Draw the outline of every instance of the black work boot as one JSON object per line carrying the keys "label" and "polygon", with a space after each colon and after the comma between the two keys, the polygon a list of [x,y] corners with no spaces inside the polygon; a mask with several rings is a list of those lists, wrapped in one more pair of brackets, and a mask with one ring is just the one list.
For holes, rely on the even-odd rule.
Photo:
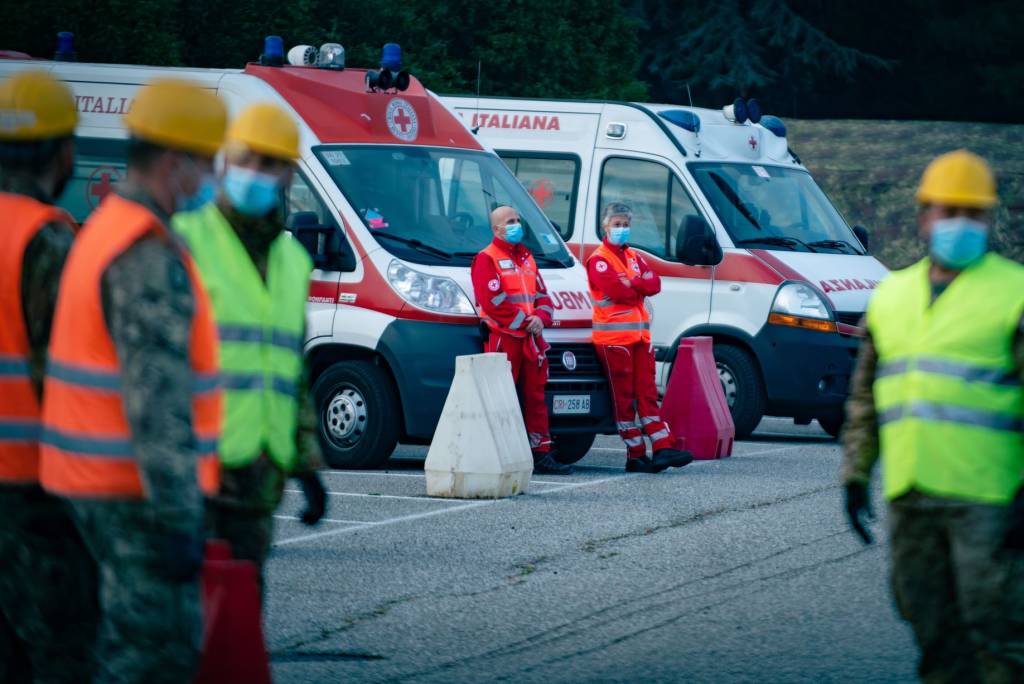
{"label": "black work boot", "polygon": [[688,451],[669,448],[664,448],[655,452],[653,456],[653,460],[655,464],[663,465],[665,468],[672,467],[682,467],[687,465],[693,461],[693,455]]}
{"label": "black work boot", "polygon": [[669,466],[665,464],[658,464],[646,456],[634,458],[627,458],[625,468],[626,472],[631,473],[637,472],[644,473],[659,473],[668,468]]}
{"label": "black work boot", "polygon": [[554,452],[548,452],[544,453],[533,453],[534,464],[533,473],[544,474],[564,475],[571,474],[573,470],[571,466],[557,461],[554,457]]}

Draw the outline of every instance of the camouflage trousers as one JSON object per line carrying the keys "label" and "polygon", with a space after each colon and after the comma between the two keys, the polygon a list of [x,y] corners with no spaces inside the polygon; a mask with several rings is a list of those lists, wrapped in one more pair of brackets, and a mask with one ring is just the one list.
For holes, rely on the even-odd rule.
{"label": "camouflage trousers", "polygon": [[91,676],[97,617],[95,567],[63,502],[46,494],[38,486],[0,486],[0,588],[0,682],[88,682]]}
{"label": "camouflage trousers", "polygon": [[213,500],[208,500],[206,509],[207,531],[209,537],[228,541],[231,545],[233,558],[252,561],[256,566],[261,598],[264,594],[265,581],[264,574],[265,564],[271,548],[273,533],[273,518],[271,513],[232,506]]}
{"label": "camouflage trousers", "polygon": [[198,665],[202,629],[199,581],[177,582],[166,578],[161,555],[157,550],[162,534],[160,525],[147,505],[141,502],[76,500],[71,505],[86,545],[98,565],[100,618],[96,650],[97,672],[95,682],[106,684],[183,684],[191,681]]}
{"label": "camouflage trousers", "polygon": [[971,503],[912,492],[891,502],[889,519],[892,554],[892,578],[895,600],[900,613],[911,625],[920,651],[919,674],[923,682],[968,684],[972,682],[1003,683],[1024,681],[1024,553],[1007,554],[999,550],[1008,520],[1008,507]]}

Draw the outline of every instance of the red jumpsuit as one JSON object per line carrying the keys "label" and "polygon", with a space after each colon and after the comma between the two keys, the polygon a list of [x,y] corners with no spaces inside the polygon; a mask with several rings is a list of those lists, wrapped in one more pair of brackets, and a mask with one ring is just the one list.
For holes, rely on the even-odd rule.
{"label": "red jumpsuit", "polygon": [[504,352],[510,361],[513,380],[517,385],[523,405],[523,415],[532,451],[536,454],[550,453],[552,446],[544,389],[548,378],[548,364],[545,353],[549,346],[540,335],[525,334],[525,318],[535,314],[547,328],[552,324],[553,306],[530,251],[522,245],[513,245],[496,238],[489,247],[474,258],[471,272],[477,307],[489,328],[489,336],[485,346],[486,352]]}
{"label": "red jumpsuit", "polygon": [[[634,341],[620,344],[599,344],[595,330],[595,348],[609,378],[619,434],[627,445],[627,458],[640,458],[646,455],[643,433],[651,440],[653,452],[674,447],[675,440],[668,427],[661,419],[655,377],[655,360],[648,332],[642,335],[638,332]],[[623,264],[631,263],[624,271],[597,252],[587,262],[588,278],[592,291],[599,291],[611,305],[643,309],[644,297],[656,295],[661,289],[660,278],[646,263],[640,255],[630,249],[631,262],[622,247],[612,245],[605,240],[604,245]],[[596,297],[594,305],[601,305]]]}

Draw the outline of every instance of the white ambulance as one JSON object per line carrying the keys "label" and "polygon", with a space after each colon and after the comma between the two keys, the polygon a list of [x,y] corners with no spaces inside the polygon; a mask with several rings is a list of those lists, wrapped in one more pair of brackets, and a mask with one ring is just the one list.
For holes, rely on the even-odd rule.
{"label": "white ambulance", "polygon": [[624,102],[562,101],[505,98],[441,97],[478,137],[498,152],[549,217],[578,259],[585,260],[599,244],[600,209],[611,201],[628,203],[634,212],[630,244],[641,252],[663,279],[663,291],[653,299],[653,337],[659,365],[659,385],[664,387],[681,337],[703,335],[714,337],[715,357],[739,437],[748,436],[764,415],[791,417],[803,425],[816,418],[830,435],[838,434],[859,332],[856,327],[872,290],[888,271],[867,252],[867,232],[850,228],[788,146],[783,121],[760,113],[757,103],[739,100],[721,110]]}
{"label": "white ambulance", "polygon": [[[73,88],[80,116],[76,137],[77,169],[60,202],[81,222],[124,176],[127,141],[122,119],[138,89],[156,76],[184,77],[219,93],[233,114],[253,102],[270,101],[293,113],[301,130],[300,168],[284,197],[287,225],[313,256],[316,267],[311,284],[306,348],[328,461],[337,468],[378,466],[388,460],[397,442],[428,443],[433,434],[453,376],[455,356],[483,351],[469,268],[473,256],[490,241],[489,211],[500,204],[517,208],[526,231],[525,243],[532,250],[555,302],[555,324],[544,334],[551,345],[547,394],[553,432],[563,460],[570,462],[585,455],[596,433],[614,431],[606,382],[590,342],[590,306],[585,273],[543,213],[500,159],[488,150],[414,77],[403,91],[367,89],[367,70],[340,68],[340,47],[321,49],[321,67],[249,64],[242,70],[201,70],[0,59],[0,79],[25,68],[46,69]],[[280,64],[284,53],[277,44],[277,52],[260,61]]]}

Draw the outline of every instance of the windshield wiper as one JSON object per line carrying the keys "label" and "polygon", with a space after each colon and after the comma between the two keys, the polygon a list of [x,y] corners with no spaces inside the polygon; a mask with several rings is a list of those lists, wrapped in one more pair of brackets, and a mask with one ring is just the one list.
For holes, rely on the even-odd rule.
{"label": "windshield wiper", "polygon": [[808,243],[811,246],[832,249],[838,249],[845,247],[855,254],[861,254],[861,252],[847,242],[842,240],[821,240]]}
{"label": "windshield wiper", "polygon": [[744,204],[734,190],[728,184],[726,180],[716,173],[710,173],[710,176],[721,192],[738,211],[758,230],[762,230],[762,226],[758,223],[749,209]]}
{"label": "windshield wiper", "polygon": [[737,246],[758,243],[771,245],[784,246],[796,251],[795,246],[800,245],[804,246],[809,252],[818,252],[811,246],[815,243],[808,244],[796,238],[776,236],[764,236],[764,237],[745,239],[734,242]]}
{"label": "windshield wiper", "polygon": [[417,239],[408,238],[384,232],[374,231],[373,236],[378,239],[385,238],[411,246],[423,252],[432,254],[439,257],[449,260],[454,256],[450,253],[426,244]]}

